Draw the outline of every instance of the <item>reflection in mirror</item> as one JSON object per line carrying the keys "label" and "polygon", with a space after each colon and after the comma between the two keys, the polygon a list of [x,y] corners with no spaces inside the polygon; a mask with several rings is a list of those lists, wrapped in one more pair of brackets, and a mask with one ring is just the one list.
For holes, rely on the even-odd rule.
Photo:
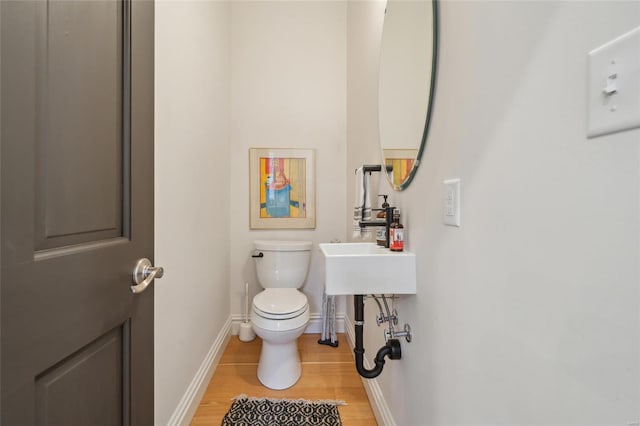
{"label": "reflection in mirror", "polygon": [[419,165],[421,156],[425,147],[434,92],[437,51],[437,0],[388,0],[386,6],[381,44],[378,101],[381,150],[385,164],[392,167],[392,171],[387,174],[394,189],[401,190],[405,189],[413,178]]}
{"label": "reflection in mirror", "polygon": [[394,188],[398,189],[402,187],[403,183],[407,182],[408,178],[412,171],[418,154],[418,149],[383,149],[382,151],[389,178]]}

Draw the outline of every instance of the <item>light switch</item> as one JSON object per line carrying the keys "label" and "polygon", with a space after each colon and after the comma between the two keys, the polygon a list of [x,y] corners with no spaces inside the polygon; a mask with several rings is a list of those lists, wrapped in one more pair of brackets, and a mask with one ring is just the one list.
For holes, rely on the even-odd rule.
{"label": "light switch", "polygon": [[617,92],[617,86],[616,82],[617,78],[617,73],[613,73],[607,77],[606,86],[603,90],[603,95],[608,96],[612,95]]}
{"label": "light switch", "polygon": [[588,53],[588,110],[587,133],[588,137],[594,137],[625,130],[640,127],[640,27],[631,31]]}
{"label": "light switch", "polygon": [[443,218],[443,224],[460,227],[460,178],[445,180],[444,183]]}

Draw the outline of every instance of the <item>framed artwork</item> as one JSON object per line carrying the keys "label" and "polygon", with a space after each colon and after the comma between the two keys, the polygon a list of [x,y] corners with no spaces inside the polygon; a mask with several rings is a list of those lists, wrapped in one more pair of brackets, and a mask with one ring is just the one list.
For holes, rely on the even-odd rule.
{"label": "framed artwork", "polygon": [[250,229],[315,229],[314,149],[249,148],[250,190]]}

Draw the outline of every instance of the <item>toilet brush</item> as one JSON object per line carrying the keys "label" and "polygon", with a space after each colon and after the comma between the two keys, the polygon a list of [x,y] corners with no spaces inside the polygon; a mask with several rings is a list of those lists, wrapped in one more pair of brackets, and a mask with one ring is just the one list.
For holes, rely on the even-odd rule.
{"label": "toilet brush", "polygon": [[239,335],[239,340],[243,342],[247,342],[251,341],[255,339],[255,334],[252,328],[251,324],[249,320],[249,298],[248,283],[245,283],[244,316],[244,321],[240,324]]}

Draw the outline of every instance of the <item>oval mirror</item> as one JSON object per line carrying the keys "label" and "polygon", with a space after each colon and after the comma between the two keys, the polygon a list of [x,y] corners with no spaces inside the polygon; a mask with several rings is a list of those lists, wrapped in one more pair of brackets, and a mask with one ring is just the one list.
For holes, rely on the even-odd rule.
{"label": "oval mirror", "polygon": [[378,104],[380,140],[383,162],[387,168],[387,176],[393,188],[400,191],[407,187],[413,178],[419,165],[426,144],[434,95],[437,60],[437,0],[388,0],[386,5],[381,44],[380,58]]}

